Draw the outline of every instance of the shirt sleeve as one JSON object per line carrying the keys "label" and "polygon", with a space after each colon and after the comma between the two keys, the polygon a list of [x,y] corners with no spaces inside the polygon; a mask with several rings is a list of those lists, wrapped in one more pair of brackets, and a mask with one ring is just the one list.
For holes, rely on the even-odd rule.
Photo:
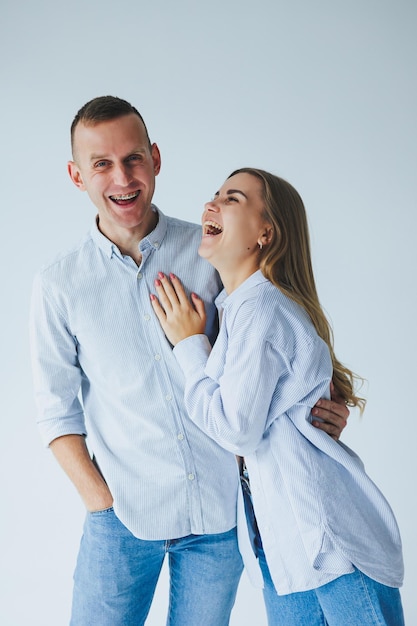
{"label": "shirt sleeve", "polygon": [[234,454],[244,456],[253,452],[258,446],[269,423],[271,401],[276,387],[282,377],[286,374],[288,366],[285,356],[276,351],[268,341],[264,340],[251,330],[249,325],[247,334],[241,327],[237,340],[229,342],[227,349],[223,372],[217,382],[206,373],[206,363],[211,350],[207,338],[201,335],[192,336],[177,344],[174,349],[174,354],[185,375],[185,402],[190,418],[205,432],[220,445]]}
{"label": "shirt sleeve", "polygon": [[69,434],[86,435],[83,410],[78,396],[82,378],[82,371],[78,363],[76,338],[70,333],[63,315],[52,296],[44,286],[41,275],[37,275],[34,281],[31,301],[30,320],[30,341],[34,391],[37,414],[37,421],[43,441],[47,445],[58,437]]}

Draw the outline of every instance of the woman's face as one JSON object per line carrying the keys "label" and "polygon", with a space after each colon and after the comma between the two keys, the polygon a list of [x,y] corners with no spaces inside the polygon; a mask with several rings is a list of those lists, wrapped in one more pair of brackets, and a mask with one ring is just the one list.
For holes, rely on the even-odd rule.
{"label": "woman's face", "polygon": [[206,203],[202,218],[203,233],[199,251],[200,256],[205,258],[218,268],[227,265],[254,262],[258,267],[259,251],[259,243],[265,243],[264,235],[269,225],[263,216],[264,202],[262,196],[262,182],[256,177],[247,173],[238,173],[225,181],[221,188],[210,202]]}

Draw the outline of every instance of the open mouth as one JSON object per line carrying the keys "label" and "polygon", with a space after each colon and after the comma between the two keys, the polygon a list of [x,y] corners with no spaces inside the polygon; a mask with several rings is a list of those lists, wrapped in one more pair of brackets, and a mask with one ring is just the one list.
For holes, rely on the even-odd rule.
{"label": "open mouth", "polygon": [[109,196],[111,200],[115,203],[120,206],[128,205],[129,204],[139,196],[140,192],[139,190],[137,191],[126,194],[115,195]]}
{"label": "open mouth", "polygon": [[222,233],[224,229],[220,225],[213,221],[205,221],[203,225],[203,234],[207,236],[216,236]]}

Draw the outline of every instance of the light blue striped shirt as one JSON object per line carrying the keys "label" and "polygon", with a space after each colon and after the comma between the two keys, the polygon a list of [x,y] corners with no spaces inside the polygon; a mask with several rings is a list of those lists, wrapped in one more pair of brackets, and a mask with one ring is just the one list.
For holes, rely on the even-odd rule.
{"label": "light blue striped shirt", "polygon": [[[304,311],[275,287],[258,271],[227,297],[224,291],[216,301],[223,311],[219,335],[213,349],[204,335],[194,335],[177,344],[174,353],[186,376],[186,405],[191,419],[224,448],[245,458],[249,474],[255,512],[272,578],[279,594],[286,594],[315,588],[353,570],[353,565],[370,577],[384,584],[395,587],[402,585],[403,567],[400,536],[394,516],[386,500],[367,475],[358,456],[346,446],[311,425],[311,409],[320,397],[328,397],[332,366],[327,345],[318,336]],[[238,531],[240,548],[250,577],[255,584],[261,584],[260,573],[249,541],[243,507],[239,497]]]}
{"label": "light blue striped shirt", "polygon": [[194,291],[204,298],[209,315],[207,330],[214,340],[217,329],[217,313],[213,302],[221,287],[219,279],[211,266],[197,255],[197,251],[201,238],[201,226],[164,216],[159,210],[159,220],[155,230],[140,242],[142,261],[139,269],[131,257],[123,256],[115,245],[100,233],[96,225],[80,244],[48,265],[35,277],[31,313],[31,338],[35,395],[38,411],[37,421],[45,444],[60,436],[68,434],[88,434],[87,442],[113,495],[115,512],[124,524],[138,537],[150,540],[178,538],[192,533],[197,534],[225,532],[235,526],[238,474],[234,457],[219,446],[186,417],[184,402],[184,378],[150,305],[150,297],[158,271],[176,272],[189,292]]}

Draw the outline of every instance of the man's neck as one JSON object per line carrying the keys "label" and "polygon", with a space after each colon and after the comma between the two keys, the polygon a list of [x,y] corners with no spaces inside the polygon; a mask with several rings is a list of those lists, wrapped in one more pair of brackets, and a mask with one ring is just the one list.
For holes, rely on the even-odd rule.
{"label": "man's neck", "polygon": [[142,255],[139,249],[139,245],[142,239],[151,233],[155,228],[158,222],[158,215],[156,212],[152,214],[152,220],[146,227],[142,228],[139,226],[131,229],[127,228],[112,228],[110,233],[109,231],[100,221],[98,216],[97,219],[97,226],[101,233],[117,246],[122,254],[131,257],[139,267],[142,259]]}

